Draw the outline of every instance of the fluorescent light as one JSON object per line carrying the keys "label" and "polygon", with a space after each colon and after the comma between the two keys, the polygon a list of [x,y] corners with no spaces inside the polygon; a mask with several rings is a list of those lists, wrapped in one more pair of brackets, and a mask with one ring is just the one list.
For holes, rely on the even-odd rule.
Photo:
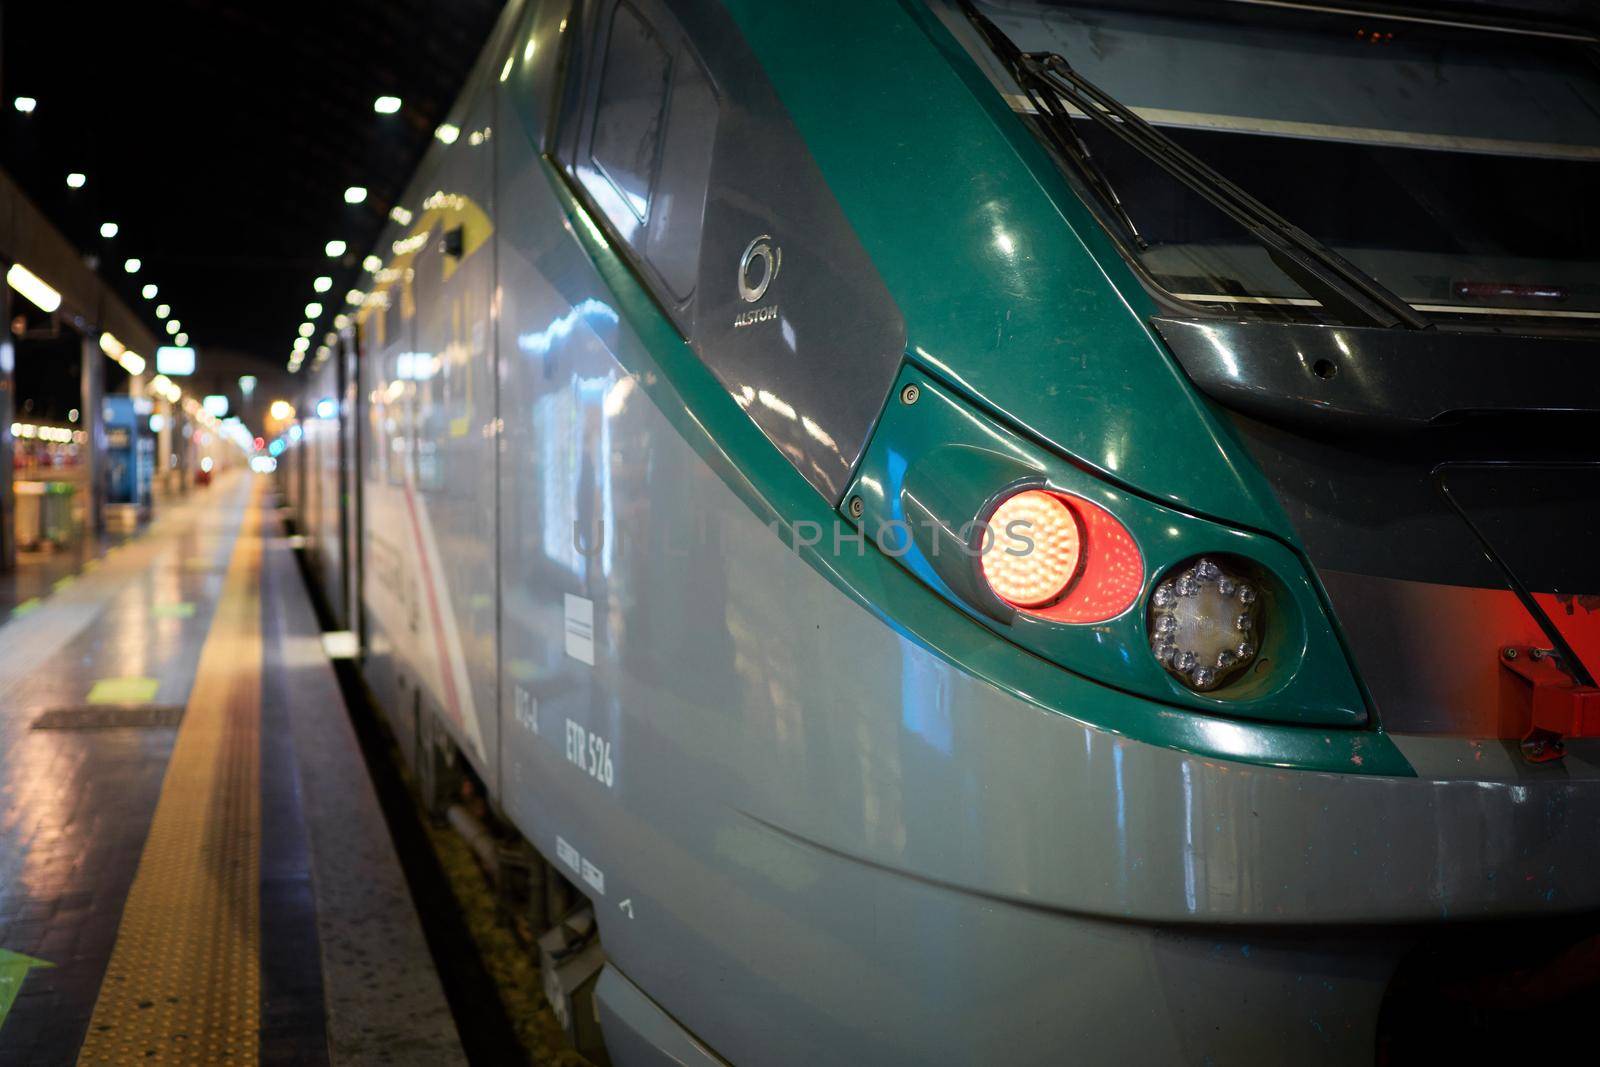
{"label": "fluorescent light", "polygon": [[86,183],[86,175],[80,172],[71,172],[66,177],[66,183],[69,188],[76,189],[82,188]]}
{"label": "fluorescent light", "polygon": [[138,272],[142,266],[141,260],[137,258],[129,258],[125,260],[123,267],[126,273],[133,274]]}
{"label": "fluorescent light", "polygon": [[204,397],[202,403],[205,410],[215,418],[223,418],[227,416],[229,409],[229,402],[227,396],[220,394],[212,394]]}
{"label": "fluorescent light", "polygon": [[375,254],[370,254],[364,258],[363,263],[364,270],[371,273],[375,273],[382,268],[382,259]]}
{"label": "fluorescent light", "polygon": [[147,283],[142,290],[142,295],[146,300],[155,298],[159,291],[157,286],[153,283]]}
{"label": "fluorescent light", "polygon": [[389,95],[383,95],[376,98],[374,102],[374,111],[380,114],[394,114],[401,108],[401,98]]}
{"label": "fluorescent light", "polygon": [[347,303],[358,305],[364,301],[365,297],[365,293],[361,290],[353,288],[347,292],[345,298]]}
{"label": "fluorescent light", "polygon": [[307,319],[314,320],[322,314],[323,308],[321,304],[316,302],[312,302],[305,305],[304,313]]}
{"label": "fluorescent light", "polygon": [[52,311],[61,306],[61,294],[45,284],[44,280],[20,263],[13,263],[10,270],[6,271],[6,284],[29,299],[41,311]]}
{"label": "fluorescent light", "polygon": [[102,238],[108,239],[115,238],[119,231],[119,227],[117,223],[108,221],[101,224],[99,231]]}
{"label": "fluorescent light", "polygon": [[155,310],[155,314],[158,319],[165,319],[171,314],[171,309],[169,304],[163,303],[157,306]]}
{"label": "fluorescent light", "polygon": [[173,319],[166,323],[166,332],[170,335],[175,335],[179,330],[181,328],[179,320]]}
{"label": "fluorescent light", "polygon": [[403,226],[409,225],[413,217],[412,212],[400,205],[396,205],[390,211],[389,216],[392,220]]}
{"label": "fluorescent light", "polygon": [[330,257],[339,257],[345,254],[347,247],[346,241],[335,239],[327,242],[325,246],[325,253]]}
{"label": "fluorescent light", "polygon": [[17,111],[24,114],[30,114],[34,112],[37,106],[37,99],[26,96],[17,96],[14,101],[14,106]]}
{"label": "fluorescent light", "polygon": [[293,406],[285,400],[280,399],[272,402],[269,409],[269,416],[276,421],[287,421],[294,418],[295,410]]}
{"label": "fluorescent light", "polygon": [[341,330],[350,325],[350,315],[335,315],[333,318],[333,328],[337,330]]}
{"label": "fluorescent light", "polygon": [[313,283],[314,292],[324,293],[330,290],[332,286],[332,280],[330,276],[318,276]]}
{"label": "fluorescent light", "polygon": [[157,349],[156,358],[158,374],[169,376],[187,376],[195,373],[196,355],[194,349],[184,346],[163,346]]}
{"label": "fluorescent light", "polygon": [[143,373],[146,364],[144,359],[136,353],[131,351],[125,351],[118,361],[129,374],[136,377]]}
{"label": "fluorescent light", "polygon": [[309,322],[303,322],[298,329],[299,336],[302,338],[309,338],[315,332],[315,328],[313,324]]}
{"label": "fluorescent light", "polygon": [[347,204],[359,204],[365,201],[367,196],[367,188],[359,186],[352,186],[345,189],[344,194],[344,199]]}
{"label": "fluorescent light", "polygon": [[175,341],[177,346],[184,347],[188,345],[188,335],[184,332],[180,332],[175,335]]}
{"label": "fluorescent light", "polygon": [[438,140],[447,145],[453,144],[459,138],[461,130],[458,126],[450,123],[442,123],[435,129],[435,136]]}
{"label": "fluorescent light", "polygon": [[499,81],[503,83],[508,80],[512,69],[513,61],[514,57],[508,55],[503,66],[499,76]]}
{"label": "fluorescent light", "polygon": [[301,353],[305,352],[309,347],[309,340],[305,337],[298,337],[293,344],[293,348],[296,352]]}
{"label": "fluorescent light", "polygon": [[120,357],[126,350],[126,346],[112,333],[106,331],[101,333],[98,340],[99,346],[106,355],[114,359]]}
{"label": "fluorescent light", "polygon": [[239,376],[238,382],[241,392],[247,398],[251,396],[258,380],[256,376],[250,375]]}

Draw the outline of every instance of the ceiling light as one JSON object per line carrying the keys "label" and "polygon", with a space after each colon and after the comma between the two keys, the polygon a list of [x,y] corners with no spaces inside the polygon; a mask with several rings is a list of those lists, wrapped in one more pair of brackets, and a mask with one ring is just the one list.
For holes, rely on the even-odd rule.
{"label": "ceiling light", "polygon": [[153,299],[158,293],[158,286],[153,283],[147,283],[142,290],[142,296],[146,299]]}
{"label": "ceiling light", "polygon": [[157,306],[155,310],[156,317],[159,319],[165,319],[171,314],[171,309],[169,304],[163,303]]}
{"label": "ceiling light", "polygon": [[307,319],[313,320],[320,316],[323,310],[322,304],[315,302],[305,305],[304,313]]}
{"label": "ceiling light", "polygon": [[509,78],[512,68],[514,57],[508,55],[500,73],[499,78],[500,83],[506,82]]}
{"label": "ceiling light", "polygon": [[313,286],[315,292],[322,293],[329,291],[332,285],[332,280],[330,276],[320,276],[314,279]]}
{"label": "ceiling light", "polygon": [[60,306],[61,298],[60,293],[19,263],[13,263],[8,270],[6,276],[7,283],[14,289],[46,313],[53,312]]}
{"label": "ceiling light", "polygon": [[76,189],[82,188],[86,183],[86,175],[80,172],[70,172],[66,178],[66,183],[69,188]]}
{"label": "ceiling light", "polygon": [[365,271],[374,273],[382,268],[382,258],[374,254],[369,254],[363,261],[363,267]]}
{"label": "ceiling light", "polygon": [[98,338],[98,345],[106,355],[114,359],[118,358],[126,351],[126,347],[115,335],[108,331],[103,331]]}
{"label": "ceiling light", "polygon": [[188,335],[184,332],[180,332],[175,335],[175,341],[178,346],[188,346]]}
{"label": "ceiling light", "polygon": [[438,140],[447,145],[453,144],[459,137],[461,131],[459,127],[450,123],[442,123],[435,129],[435,136]]}
{"label": "ceiling light", "polygon": [[339,330],[346,329],[350,324],[350,319],[348,315],[344,314],[340,314],[334,317],[334,326]]}
{"label": "ceiling light", "polygon": [[394,114],[400,109],[402,101],[397,96],[383,95],[376,98],[374,102],[374,111],[380,114]]}
{"label": "ceiling light", "polygon": [[14,101],[14,106],[17,111],[24,114],[30,114],[34,112],[37,106],[37,99],[26,96],[17,96]]}
{"label": "ceiling light", "polygon": [[298,337],[293,344],[294,351],[304,353],[309,347],[309,340],[304,337]]}
{"label": "ceiling light", "polygon": [[101,224],[99,231],[102,238],[109,239],[116,237],[119,231],[119,227],[117,223],[108,221]]}
{"label": "ceiling light", "polygon": [[142,356],[132,351],[125,351],[117,362],[132,376],[136,377],[143,373],[145,366],[145,362]]}
{"label": "ceiling light", "polygon": [[298,329],[299,336],[303,338],[308,338],[315,332],[315,326],[309,322],[303,322]]}
{"label": "ceiling light", "polygon": [[137,258],[130,258],[124,261],[124,269],[126,273],[133,274],[138,272],[142,266],[141,260]]}
{"label": "ceiling light", "polygon": [[347,292],[345,299],[347,303],[359,305],[365,300],[365,293],[358,289],[352,289]]}
{"label": "ceiling light", "polygon": [[367,196],[367,188],[359,186],[352,186],[345,189],[344,194],[344,199],[347,204],[359,204],[365,201]]}
{"label": "ceiling light", "polygon": [[396,205],[390,211],[389,216],[392,220],[403,226],[408,225],[411,221],[413,217],[412,212],[400,205]]}
{"label": "ceiling light", "polygon": [[325,253],[330,257],[336,258],[344,255],[347,249],[347,244],[344,240],[335,239],[327,242],[325,246]]}
{"label": "ceiling light", "polygon": [[166,332],[170,335],[174,335],[179,332],[181,325],[180,321],[176,319],[172,319],[167,322],[166,327]]}

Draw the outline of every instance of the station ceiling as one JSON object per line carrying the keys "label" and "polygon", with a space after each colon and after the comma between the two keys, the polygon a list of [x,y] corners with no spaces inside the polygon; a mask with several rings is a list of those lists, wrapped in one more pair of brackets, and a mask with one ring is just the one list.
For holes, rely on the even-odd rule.
{"label": "station ceiling", "polygon": [[[324,304],[315,336],[327,331],[348,290],[363,284],[360,263],[456,95],[503,5],[503,0],[173,0],[111,3],[76,0],[0,0],[0,163],[159,336],[167,336],[155,307],[166,302],[193,346],[239,352],[269,373],[284,367],[308,302]],[[398,97],[400,109],[388,115],[374,110],[378,96]],[[324,248],[333,239],[347,242],[345,255],[329,258]],[[347,204],[346,189],[366,188],[365,201]],[[326,295],[312,290],[319,274],[334,280]],[[17,109],[18,96],[37,101],[30,114]],[[159,287],[155,300],[141,297],[146,283]],[[101,236],[105,223],[115,223],[115,237]],[[124,270],[129,258],[140,260],[136,274]],[[78,189],[67,183],[75,172],[85,179]]]}

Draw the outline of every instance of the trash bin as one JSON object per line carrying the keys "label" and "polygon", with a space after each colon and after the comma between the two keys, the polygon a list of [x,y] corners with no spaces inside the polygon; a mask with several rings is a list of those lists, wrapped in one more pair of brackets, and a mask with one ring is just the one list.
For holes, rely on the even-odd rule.
{"label": "trash bin", "polygon": [[15,516],[15,540],[18,548],[35,548],[43,538],[43,502],[45,495],[45,482],[19,481],[14,482]]}
{"label": "trash bin", "polygon": [[43,482],[44,494],[40,497],[41,503],[40,529],[43,538],[59,546],[68,544],[74,540],[76,532],[72,505],[76,488],[73,482],[64,481]]}

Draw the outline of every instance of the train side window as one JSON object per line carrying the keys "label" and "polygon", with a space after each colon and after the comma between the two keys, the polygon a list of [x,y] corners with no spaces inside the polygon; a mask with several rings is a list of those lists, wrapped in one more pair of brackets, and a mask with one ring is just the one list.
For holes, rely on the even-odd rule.
{"label": "train side window", "polygon": [[651,191],[656,176],[671,75],[671,59],[658,36],[628,4],[621,4],[614,11],[594,113],[593,133],[589,152],[590,160],[605,177],[613,203],[607,204],[607,214],[625,235],[632,229],[616,208],[622,208],[638,223],[648,223]]}
{"label": "train side window", "polygon": [[560,150],[570,172],[643,267],[646,279],[688,334],[688,306],[695,289],[706,194],[718,118],[718,101],[712,81],[673,17],[657,0],[621,0],[613,5],[596,4],[599,14],[591,53],[580,62],[579,108],[569,118],[575,130],[562,138]]}

